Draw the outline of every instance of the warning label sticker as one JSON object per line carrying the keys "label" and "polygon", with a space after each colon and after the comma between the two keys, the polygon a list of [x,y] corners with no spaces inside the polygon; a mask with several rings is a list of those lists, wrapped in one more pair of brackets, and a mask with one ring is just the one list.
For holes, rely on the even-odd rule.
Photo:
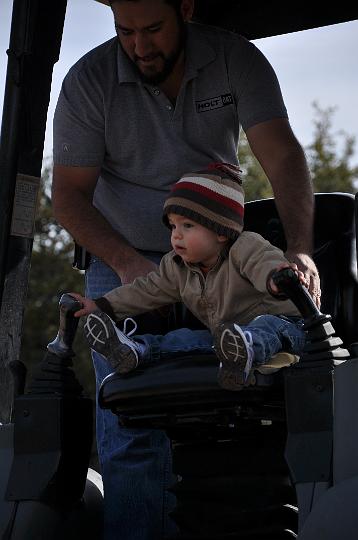
{"label": "warning label sticker", "polygon": [[22,174],[18,174],[17,176],[13,210],[11,228],[11,235],[29,238],[33,238],[34,234],[35,215],[40,184],[40,178]]}

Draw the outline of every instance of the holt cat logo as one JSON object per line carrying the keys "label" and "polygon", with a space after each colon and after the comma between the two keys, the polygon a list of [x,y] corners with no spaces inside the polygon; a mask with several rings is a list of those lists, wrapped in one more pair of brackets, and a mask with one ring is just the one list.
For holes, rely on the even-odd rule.
{"label": "holt cat logo", "polygon": [[233,99],[231,93],[225,94],[205,100],[197,101],[196,104],[196,109],[197,113],[205,112],[211,110],[224,107],[233,104]]}

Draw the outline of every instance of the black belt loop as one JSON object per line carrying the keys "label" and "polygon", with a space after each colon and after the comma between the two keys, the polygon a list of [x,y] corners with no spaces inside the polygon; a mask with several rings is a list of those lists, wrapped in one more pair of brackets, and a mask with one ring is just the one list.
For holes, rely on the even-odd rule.
{"label": "black belt loop", "polygon": [[78,270],[87,270],[89,266],[91,259],[91,254],[83,247],[79,245],[75,242],[74,245],[74,256],[73,260],[72,267]]}

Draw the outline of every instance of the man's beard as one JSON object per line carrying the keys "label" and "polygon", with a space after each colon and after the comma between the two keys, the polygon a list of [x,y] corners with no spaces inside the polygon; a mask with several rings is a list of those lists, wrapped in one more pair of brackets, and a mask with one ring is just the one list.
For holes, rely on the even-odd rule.
{"label": "man's beard", "polygon": [[[143,73],[137,64],[138,60],[138,56],[133,60],[127,55],[140,77],[142,81],[149,84],[156,85],[163,83],[171,74],[185,46],[186,40],[186,24],[180,19],[178,19],[179,25],[178,43],[174,51],[167,57],[166,57],[160,52],[156,55],[163,59],[163,67],[161,71],[155,72],[152,75]],[[123,52],[127,54],[123,49],[122,47]]]}

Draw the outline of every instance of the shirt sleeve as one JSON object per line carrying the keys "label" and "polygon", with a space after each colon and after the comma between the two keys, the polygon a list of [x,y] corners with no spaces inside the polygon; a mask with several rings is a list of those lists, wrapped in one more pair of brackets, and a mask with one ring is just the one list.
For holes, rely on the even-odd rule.
{"label": "shirt sleeve", "polygon": [[283,263],[289,263],[282,251],[267,241],[257,233],[249,232],[244,232],[239,237],[231,249],[230,254],[233,264],[240,274],[246,279],[251,282],[254,287],[261,292],[267,292],[267,280],[271,272]]}
{"label": "shirt sleeve", "polygon": [[229,61],[229,71],[230,83],[236,103],[238,116],[240,123],[245,131],[254,125],[263,122],[276,118],[288,118],[287,112],[282,95],[278,79],[270,63],[257,47],[243,38],[237,44],[231,51]]}
{"label": "shirt sleeve", "polygon": [[100,85],[85,66],[74,65],[69,72],[63,82],[55,112],[53,126],[54,163],[59,165],[72,166],[101,166],[105,152],[105,135],[103,101]]}
{"label": "shirt sleeve", "polygon": [[162,259],[158,270],[150,273],[145,277],[138,277],[130,284],[121,286],[104,295],[104,297],[109,303],[115,315],[116,320],[119,321],[129,316],[133,316],[171,304],[178,302],[181,298],[176,274],[175,263],[172,259],[171,255],[167,254]]}

